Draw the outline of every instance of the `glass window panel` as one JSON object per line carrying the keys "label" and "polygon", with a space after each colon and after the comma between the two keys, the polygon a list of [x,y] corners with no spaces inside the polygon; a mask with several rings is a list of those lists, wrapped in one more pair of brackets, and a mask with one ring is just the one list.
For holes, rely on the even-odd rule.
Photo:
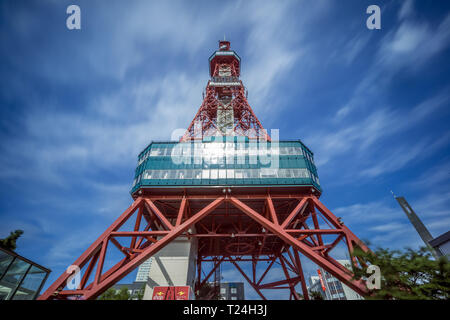
{"label": "glass window panel", "polygon": [[193,177],[193,170],[186,170],[185,179],[192,179]]}
{"label": "glass window panel", "polygon": [[175,170],[177,171],[176,174],[176,179],[184,179],[185,177],[185,170]]}
{"label": "glass window panel", "polygon": [[288,149],[290,155],[294,155],[295,154],[295,150],[294,147],[289,147],[289,151]]}
{"label": "glass window panel", "polygon": [[161,170],[160,180],[161,179],[168,179],[169,177],[169,171],[167,170]]}
{"label": "glass window panel", "polygon": [[244,174],[243,170],[236,169],[235,172],[235,178],[238,179],[242,179],[244,178]]}
{"label": "glass window panel", "polygon": [[13,256],[10,255],[3,251],[0,251],[0,278],[6,271],[6,270],[10,264],[13,259]]}
{"label": "glass window panel", "polygon": [[303,155],[302,148],[300,147],[294,147],[295,151],[295,154],[298,155]]}
{"label": "glass window panel", "polygon": [[189,145],[184,145],[182,149],[182,154],[185,156],[191,156],[191,146]]}
{"label": "glass window panel", "polygon": [[210,170],[208,169],[204,170],[202,170],[202,179],[207,179],[211,178],[209,176]]}
{"label": "glass window panel", "polygon": [[281,147],[280,148],[280,155],[287,155],[288,153],[288,148],[283,146]]}
{"label": "glass window panel", "polygon": [[260,172],[261,179],[262,178],[277,178],[277,170],[275,169],[266,168],[262,168]]}
{"label": "glass window panel", "polygon": [[294,178],[302,178],[302,176],[301,169],[292,169]]}
{"label": "glass window panel", "polygon": [[224,169],[219,169],[219,179],[226,179],[226,170]]}
{"label": "glass window panel", "polygon": [[245,169],[243,172],[244,179],[248,179],[251,178],[251,169]]}
{"label": "glass window panel", "polygon": [[46,272],[35,266],[32,266],[18,289],[14,295],[13,300],[32,300],[40,286],[46,275]]}
{"label": "glass window panel", "polygon": [[161,177],[161,170],[153,170],[152,174],[152,178],[155,179],[160,179]]}
{"label": "glass window panel", "polygon": [[249,156],[257,156],[258,152],[258,150],[256,149],[249,149]]}
{"label": "glass window panel", "polygon": [[192,171],[194,172],[194,179],[201,179],[202,175],[202,170],[196,170]]}
{"label": "glass window panel", "polygon": [[211,169],[210,174],[210,178],[213,179],[218,179],[218,169]]}
{"label": "glass window panel", "polygon": [[234,142],[227,142],[226,145],[226,149],[229,150],[234,150]]}
{"label": "glass window panel", "polygon": [[256,179],[254,178],[259,178],[259,169],[249,169],[250,173],[250,177]]}
{"label": "glass window panel", "polygon": [[265,146],[261,148],[258,151],[259,156],[262,157],[266,157],[268,153],[267,147]]}
{"label": "glass window panel", "polygon": [[26,262],[17,258],[16,258],[3,277],[0,284],[0,288],[2,289],[2,293],[0,295],[5,297],[2,299],[10,299],[12,292],[20,282],[23,276],[27,271],[30,265]]}
{"label": "glass window panel", "polygon": [[310,173],[308,169],[301,169],[303,170],[303,174],[304,178],[310,178]]}
{"label": "glass window panel", "polygon": [[234,179],[234,169],[227,169],[227,179]]}
{"label": "glass window panel", "polygon": [[168,180],[169,179],[176,179],[177,173],[178,170],[169,170]]}
{"label": "glass window panel", "polygon": [[150,156],[157,156],[158,154],[158,149],[151,149],[150,154]]}
{"label": "glass window panel", "polygon": [[293,172],[291,169],[285,169],[285,172],[286,178],[292,178],[294,177]]}

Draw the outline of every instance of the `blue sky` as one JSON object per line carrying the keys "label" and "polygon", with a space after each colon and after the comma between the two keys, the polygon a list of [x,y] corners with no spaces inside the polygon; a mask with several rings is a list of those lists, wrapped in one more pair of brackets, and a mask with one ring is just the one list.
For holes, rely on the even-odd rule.
{"label": "blue sky", "polygon": [[[167,140],[174,129],[187,127],[201,103],[203,90],[208,79],[207,59],[225,34],[242,59],[242,79],[248,90],[249,102],[265,128],[280,129],[280,139],[301,139],[314,153],[323,192],[321,200],[361,238],[370,240],[372,245],[394,248],[417,247],[423,244],[389,191],[405,196],[435,237],[448,231],[450,223],[450,110],[450,3],[433,1],[155,1],[1,1],[0,9],[0,237],[5,237],[11,230],[22,229],[26,232],[18,243],[18,253],[52,269],[47,286],[71,264],[132,201],[129,193],[139,152],[152,140]],[[71,31],[66,28],[66,7],[74,3],[81,7],[82,30]],[[381,6],[381,30],[368,30],[366,9],[371,3]],[[224,268],[224,278],[239,280],[234,269]],[[313,274],[315,266],[306,264],[307,273]],[[247,290],[249,298],[257,296]]]}

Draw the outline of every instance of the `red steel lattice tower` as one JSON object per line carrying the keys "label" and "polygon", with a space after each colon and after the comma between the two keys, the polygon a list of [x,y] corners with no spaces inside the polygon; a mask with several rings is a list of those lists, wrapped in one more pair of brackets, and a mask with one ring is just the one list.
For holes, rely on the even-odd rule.
{"label": "red steel lattice tower", "polygon": [[[209,58],[210,77],[203,102],[194,119],[179,142],[153,142],[141,152],[131,193],[134,201],[72,265],[79,268],[79,285],[73,289],[68,284],[76,271],[63,273],[38,299],[94,299],[160,250],[177,238],[198,239],[195,290],[199,290],[224,262],[231,263],[245,278],[261,298],[265,299],[264,289],[288,289],[292,300],[300,298],[295,287],[300,284],[305,299],[309,298],[302,266],[301,257],[309,259],[360,294],[366,295],[367,289],[363,280],[354,280],[352,272],[332,258],[332,250],[339,245],[345,246],[351,255],[355,245],[359,245],[365,251],[369,250],[319,199],[321,191],[312,152],[299,140],[281,141],[269,137],[248,103],[240,76],[240,57],[231,49],[229,41],[220,41],[218,50]],[[274,265],[280,265],[279,280],[264,282]],[[107,255],[113,246],[121,255],[106,269]],[[251,271],[246,271],[242,263],[251,263]],[[352,257],[353,264],[363,263]],[[205,272],[205,264],[213,265]]]}
{"label": "red steel lattice tower", "polygon": [[186,141],[190,140],[201,139],[206,136],[223,135],[238,135],[262,139],[270,140],[270,138],[255,115],[247,100],[244,87],[241,80],[239,80],[240,72],[240,58],[235,52],[230,50],[230,42],[226,41],[221,41],[219,45],[219,50],[214,53],[209,59],[210,63],[210,74],[211,78],[206,88],[206,94],[202,104],[181,140]]}

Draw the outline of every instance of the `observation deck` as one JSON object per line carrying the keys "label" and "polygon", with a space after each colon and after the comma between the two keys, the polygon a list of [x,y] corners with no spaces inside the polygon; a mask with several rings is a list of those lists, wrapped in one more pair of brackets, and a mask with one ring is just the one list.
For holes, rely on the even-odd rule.
{"label": "observation deck", "polygon": [[304,187],[311,187],[321,192],[319,180],[313,158],[313,154],[300,140],[271,142],[267,141],[258,141],[239,136],[209,137],[201,141],[189,142],[151,142],[140,154],[131,193],[135,194],[139,189],[154,188],[190,188],[222,186],[231,187],[273,187],[277,186]]}

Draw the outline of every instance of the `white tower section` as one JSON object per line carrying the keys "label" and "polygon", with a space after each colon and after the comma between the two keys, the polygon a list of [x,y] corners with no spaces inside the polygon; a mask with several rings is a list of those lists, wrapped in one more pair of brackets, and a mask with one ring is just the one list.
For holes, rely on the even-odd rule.
{"label": "white tower section", "polygon": [[195,275],[197,255],[197,243],[196,239],[189,240],[184,237],[180,237],[169,244],[141,265],[138,270],[136,278],[136,282],[146,282],[143,300],[152,300],[154,286],[189,286],[194,290]]}

